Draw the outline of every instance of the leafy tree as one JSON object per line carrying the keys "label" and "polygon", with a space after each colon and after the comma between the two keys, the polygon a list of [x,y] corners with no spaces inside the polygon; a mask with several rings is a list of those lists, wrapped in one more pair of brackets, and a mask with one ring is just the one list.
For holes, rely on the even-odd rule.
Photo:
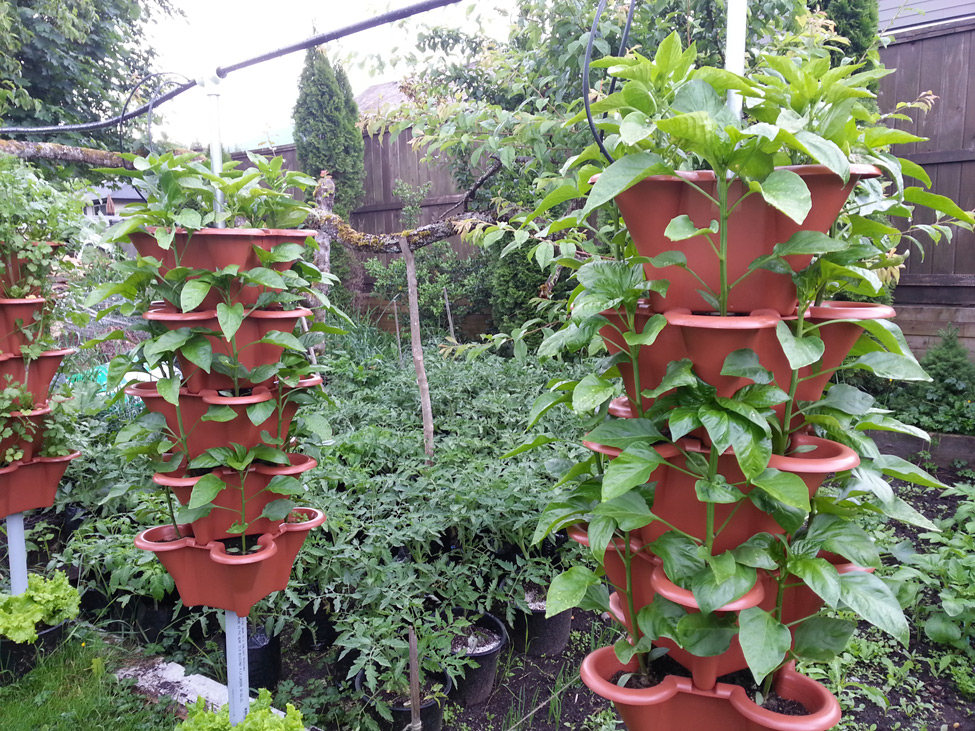
{"label": "leafy tree", "polygon": [[299,95],[294,109],[295,139],[299,167],[316,178],[322,170],[328,170],[336,183],[334,211],[345,218],[355,208],[363,193],[364,169],[364,147],[361,131],[357,126],[358,110],[346,75],[341,66],[333,67],[324,52],[309,48],[299,83]]}
{"label": "leafy tree", "polygon": [[[133,82],[149,72],[155,54],[146,37],[147,24],[155,16],[174,12],[168,0],[0,0],[0,117],[6,126],[35,126],[92,121],[118,113]],[[116,139],[114,129],[94,133],[58,135],[32,138],[98,147]]]}
{"label": "leafy tree", "polygon": [[857,59],[864,57],[865,53],[875,44],[879,26],[878,5],[877,0],[821,0],[820,7],[836,25],[836,32],[849,40],[849,46],[844,49],[844,54]]}

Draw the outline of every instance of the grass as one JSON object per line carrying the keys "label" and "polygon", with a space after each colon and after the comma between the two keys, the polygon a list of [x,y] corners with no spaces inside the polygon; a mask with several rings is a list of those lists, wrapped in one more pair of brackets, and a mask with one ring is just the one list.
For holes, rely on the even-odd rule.
{"label": "grass", "polygon": [[131,689],[129,683],[117,680],[112,671],[126,658],[126,652],[103,641],[93,633],[80,629],[70,635],[58,650],[39,661],[35,669],[15,684],[0,688],[0,731],[77,731],[81,729],[110,729],[114,731],[157,731],[174,728],[177,720],[165,702],[153,703]]}

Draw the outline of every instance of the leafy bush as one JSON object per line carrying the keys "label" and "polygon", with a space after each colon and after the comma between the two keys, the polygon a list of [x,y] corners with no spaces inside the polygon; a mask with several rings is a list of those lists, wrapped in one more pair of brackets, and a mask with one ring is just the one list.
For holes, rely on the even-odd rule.
{"label": "leafy bush", "polygon": [[958,329],[950,326],[939,332],[942,340],[927,351],[920,363],[933,380],[904,385],[893,392],[887,402],[887,406],[895,411],[898,418],[926,430],[951,433],[975,434],[975,366],[968,352],[958,341]]}
{"label": "leafy bush", "polygon": [[[448,324],[444,294],[446,288],[450,303],[451,312],[456,330],[463,318],[470,314],[486,310],[488,302],[488,291],[485,280],[484,259],[481,255],[467,258],[458,257],[448,242],[440,242],[418,250],[415,255],[417,271],[419,308],[421,320],[425,325],[445,330]],[[380,297],[389,300],[399,297],[401,311],[405,311],[407,286],[405,263],[400,256],[385,264],[379,259],[372,259],[366,262],[366,271],[376,279],[373,291]]]}

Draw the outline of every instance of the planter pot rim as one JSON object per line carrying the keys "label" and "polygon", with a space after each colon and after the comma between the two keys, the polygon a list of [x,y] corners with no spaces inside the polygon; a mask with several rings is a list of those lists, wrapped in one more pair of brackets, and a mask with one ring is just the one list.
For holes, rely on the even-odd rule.
{"label": "planter pot rim", "polygon": [[[635,706],[655,705],[667,701],[679,692],[680,688],[677,676],[666,676],[662,682],[652,688],[640,689],[629,689],[610,682],[609,678],[620,670],[631,672],[637,670],[637,663],[635,659],[624,665],[616,657],[614,648],[610,646],[597,649],[584,658],[580,670],[580,675],[585,685],[602,698],[617,703]],[[606,665],[612,667],[614,671],[604,677]]]}
{"label": "planter pot rim", "polygon": [[[247,473],[255,473],[275,476],[280,475],[294,475],[301,474],[312,469],[318,465],[317,461],[312,457],[297,453],[289,453],[290,465],[276,465],[252,464],[247,469]],[[193,487],[204,475],[186,477],[181,474],[155,472],[152,478],[154,483],[167,487]],[[220,467],[211,471],[219,475],[236,475],[238,471],[225,467]]]}
{"label": "planter pot rim", "polygon": [[[651,585],[654,591],[667,599],[687,608],[699,609],[698,605],[691,591],[680,587],[667,578],[663,565],[658,564],[651,575]],[[765,599],[765,585],[758,575],[754,586],[741,597],[713,611],[739,611],[759,605]]]}
{"label": "planter pot rim", "polygon": [[32,461],[23,463],[24,467],[33,463],[49,464],[65,462],[69,462],[81,456],[81,451],[78,450],[63,456],[47,457],[35,456]]}
{"label": "planter pot rim", "polygon": [[[36,359],[30,360],[38,360],[42,358],[46,358],[65,357],[78,351],[74,348],[64,348],[41,352]],[[26,357],[22,354],[2,353],[0,356],[0,363],[15,359],[23,359]]]}
{"label": "planter pot rim", "polygon": [[273,557],[279,551],[274,539],[280,535],[280,531],[274,534],[267,533],[257,537],[256,541],[261,548],[256,552],[245,555],[235,555],[227,554],[224,545],[216,540],[204,545],[197,543],[194,537],[191,524],[179,524],[179,530],[183,537],[177,539],[172,525],[168,524],[147,529],[139,533],[135,539],[135,545],[140,549],[158,553],[188,549],[207,551],[210,553],[210,559],[218,563],[240,565],[258,563]]}
{"label": "planter pot rim", "polygon": [[[222,396],[216,390],[208,389],[202,391],[198,394],[204,403],[210,405],[247,405],[271,400],[274,395],[266,386],[254,386],[250,395],[246,396]],[[184,389],[181,388],[181,396]],[[187,394],[191,393],[187,389]]]}
{"label": "planter pot rim", "polygon": [[[595,442],[582,440],[582,444],[589,449],[614,459],[620,455],[623,450],[617,447],[613,447]],[[676,456],[680,451],[677,445],[666,442],[650,445],[655,449],[666,459]],[[683,446],[685,443],[685,439],[678,442]],[[694,440],[687,440],[687,443],[693,444]]]}
{"label": "planter pot rim", "polygon": [[667,701],[679,692],[683,693],[727,700],[742,717],[772,731],[822,731],[833,727],[840,720],[841,710],[837,699],[821,684],[795,671],[792,662],[777,673],[775,687],[787,699],[801,688],[803,695],[814,700],[812,712],[801,716],[790,716],[773,712],[759,706],[750,699],[742,687],[719,682],[710,690],[695,689],[690,678],[667,676],[657,686],[647,689],[620,688],[607,679],[620,670],[631,671],[636,670],[636,659],[624,666],[616,657],[613,647],[604,647],[596,650],[583,660],[581,674],[584,683],[597,694],[606,699],[623,705],[638,706],[654,705]]}
{"label": "planter pot rim", "polygon": [[853,469],[860,464],[860,458],[854,450],[838,442],[806,434],[795,434],[792,439],[791,446],[814,446],[813,450],[799,454],[782,456],[774,455],[770,464],[778,469],[795,473],[809,473],[840,472]]}
{"label": "planter pot rim", "polygon": [[29,411],[19,411],[11,412],[11,417],[26,418],[30,418],[49,414],[52,410],[50,406],[46,406],[44,407],[39,407]]}
{"label": "planter pot rim", "polygon": [[20,298],[10,299],[0,298],[0,307],[5,306],[32,305],[39,305],[43,306],[47,303],[46,299],[34,297],[36,298]]}
{"label": "planter pot rim", "polygon": [[[223,237],[230,236],[264,236],[273,235],[293,237],[298,236],[306,237],[313,234],[311,229],[278,229],[256,228],[203,228],[193,232],[191,236],[197,236],[201,234],[205,236]],[[153,234],[159,227],[145,227],[144,229],[131,233],[144,233]],[[184,235],[188,233],[185,229],[177,227],[173,229],[177,235]]]}
{"label": "planter pot rim", "polygon": [[[579,523],[565,528],[570,539],[586,547],[590,547],[587,530],[588,526],[584,523]],[[635,537],[631,537],[630,542],[630,550],[633,555],[643,560],[655,562],[656,558],[643,550],[643,546],[639,539]],[[615,537],[612,542],[614,546],[617,550],[623,546],[623,539],[620,537]]]}
{"label": "planter pot rim", "polygon": [[496,647],[486,650],[463,653],[465,657],[478,658],[498,653],[506,647],[509,641],[508,634],[503,622],[499,618],[488,612],[478,613],[474,612],[459,610],[461,614],[476,618],[471,619],[472,626],[479,626],[477,623],[485,620],[492,625],[492,631],[499,635],[500,639],[500,644]]}
{"label": "planter pot rim", "polygon": [[[693,171],[675,171],[677,175],[658,175],[648,176],[639,181],[685,181],[699,183],[713,182],[716,176],[713,170],[695,170]],[[810,177],[818,175],[836,175],[833,171],[825,165],[817,164],[808,164],[805,165],[776,166],[775,170],[788,170],[805,177]],[[865,179],[880,177],[882,173],[880,169],[874,165],[850,163],[850,177]],[[599,177],[598,173],[590,178],[590,184],[594,183]]]}
{"label": "planter pot rim", "polygon": [[[181,312],[171,305],[167,306],[154,307],[143,314],[143,318],[150,321],[169,322],[200,322],[217,319],[216,309],[199,311]],[[255,309],[246,314],[244,318],[263,319],[269,320],[308,317],[312,316],[313,312],[306,308],[298,308],[294,310],[273,309]]]}
{"label": "planter pot rim", "polygon": [[897,315],[894,308],[887,305],[867,302],[826,301],[819,305],[810,306],[807,311],[807,319],[816,320],[855,320],[891,319]]}
{"label": "planter pot rim", "polygon": [[739,316],[722,316],[707,314],[695,314],[685,308],[679,308],[663,313],[669,325],[703,329],[724,330],[748,330],[774,328],[782,318],[776,311],[768,309],[753,310],[749,315]]}

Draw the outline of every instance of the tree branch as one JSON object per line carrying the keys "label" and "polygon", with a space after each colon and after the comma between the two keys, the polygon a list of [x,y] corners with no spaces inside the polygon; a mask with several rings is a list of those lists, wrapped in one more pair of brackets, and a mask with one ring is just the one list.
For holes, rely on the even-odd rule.
{"label": "tree branch", "polygon": [[0,139],[0,153],[7,154],[26,160],[51,160],[63,162],[79,163],[102,167],[134,169],[132,164],[114,152],[89,148],[77,147],[52,143],[6,140]]}
{"label": "tree branch", "polygon": [[404,237],[412,251],[466,232],[480,224],[494,224],[494,220],[485,214],[479,213],[469,213],[444,221],[440,221],[402,232],[387,234],[370,234],[357,231],[336,214],[317,208],[312,211],[305,224],[332,237],[333,241],[337,241],[353,250],[371,253],[401,253],[400,239]]}

